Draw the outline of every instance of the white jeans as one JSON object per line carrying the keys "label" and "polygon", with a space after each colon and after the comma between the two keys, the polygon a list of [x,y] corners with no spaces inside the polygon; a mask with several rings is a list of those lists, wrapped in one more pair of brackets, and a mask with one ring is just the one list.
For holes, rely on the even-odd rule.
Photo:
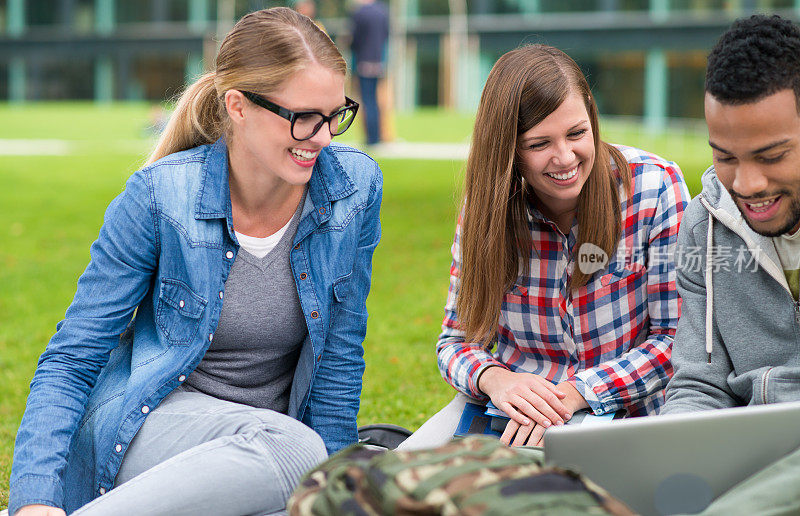
{"label": "white jeans", "polygon": [[302,475],[327,457],[323,441],[315,432],[295,419],[277,412],[220,400],[198,392],[189,392],[179,388],[168,395],[156,409],[151,412],[129,446],[115,480],[115,488],[86,505],[73,514],[83,516],[96,516],[133,514],[140,515],[220,515],[283,514],[287,500]]}
{"label": "white jeans", "polygon": [[437,447],[445,444],[452,439],[459,422],[466,403],[475,400],[459,392],[452,401],[428,420],[415,432],[407,439],[397,447],[397,450],[413,450]]}

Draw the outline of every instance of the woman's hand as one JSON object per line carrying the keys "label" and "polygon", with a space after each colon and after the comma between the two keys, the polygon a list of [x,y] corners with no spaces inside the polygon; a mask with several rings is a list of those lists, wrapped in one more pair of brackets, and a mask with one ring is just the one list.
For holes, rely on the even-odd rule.
{"label": "woman's hand", "polygon": [[[543,439],[547,427],[543,425],[532,423],[525,425],[521,425],[513,419],[508,422],[505,430],[500,439],[504,444],[512,446],[543,446]],[[566,394],[562,402],[567,409],[572,413],[578,410],[588,407],[587,402],[572,384],[568,382],[563,382],[555,386],[560,390]]]}
{"label": "woman's hand", "polygon": [[561,425],[573,415],[562,401],[567,395],[549,381],[535,374],[512,372],[502,367],[492,366],[483,371],[478,381],[478,388],[490,397],[494,405],[507,414],[510,418],[521,426],[527,426],[532,422],[546,428],[554,424]]}
{"label": "woman's hand", "polygon": [[13,516],[66,516],[65,511],[59,508],[45,505],[28,505],[24,506],[17,511]]}

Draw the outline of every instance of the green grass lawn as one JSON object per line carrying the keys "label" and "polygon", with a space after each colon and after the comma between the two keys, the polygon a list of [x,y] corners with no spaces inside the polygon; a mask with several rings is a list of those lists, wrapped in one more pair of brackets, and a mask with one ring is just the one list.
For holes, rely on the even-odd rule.
{"label": "green grass lawn", "polygon": [[[74,153],[66,156],[0,156],[0,509],[6,506],[14,436],[23,411],[29,383],[38,358],[72,298],[77,279],[89,259],[89,245],[97,235],[107,203],[122,190],[126,178],[141,164],[150,145],[146,130],[149,107],[143,104],[100,106],[77,104],[39,104],[23,107],[0,106],[0,138],[66,139],[72,142]],[[367,364],[359,423],[390,422],[415,429],[447,401],[453,392],[438,375],[434,351],[448,284],[451,243],[463,163],[447,161],[381,160],[385,183],[382,213],[383,237],[374,257],[373,285],[368,304],[370,319],[365,347]],[[694,195],[699,192],[698,179],[710,158],[704,136],[682,130],[668,136],[654,136],[629,123],[608,122],[606,140],[640,146],[681,164]],[[408,141],[467,142],[473,117],[437,111],[424,111],[395,117],[398,137]],[[361,136],[355,129],[344,141],[357,142]]]}

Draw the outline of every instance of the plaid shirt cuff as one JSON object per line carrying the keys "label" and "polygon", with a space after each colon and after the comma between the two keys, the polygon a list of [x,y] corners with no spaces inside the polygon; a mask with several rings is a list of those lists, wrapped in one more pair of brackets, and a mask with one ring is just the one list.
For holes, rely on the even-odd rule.
{"label": "plaid shirt cuff", "polygon": [[489,368],[494,366],[501,367],[508,370],[507,366],[492,358],[492,359],[480,365],[477,370],[473,373],[469,379],[469,384],[472,394],[478,398],[476,399],[484,400],[489,399],[489,396],[479,389],[478,384],[480,376]]}
{"label": "plaid shirt cuff", "polygon": [[610,396],[603,400],[598,396],[596,390],[603,390],[607,391],[603,382],[595,382],[595,384],[590,383],[592,378],[597,379],[597,375],[590,369],[578,373],[571,379],[579,393],[583,396],[593,413],[597,415],[601,415],[610,412],[615,411],[622,407],[619,401]]}

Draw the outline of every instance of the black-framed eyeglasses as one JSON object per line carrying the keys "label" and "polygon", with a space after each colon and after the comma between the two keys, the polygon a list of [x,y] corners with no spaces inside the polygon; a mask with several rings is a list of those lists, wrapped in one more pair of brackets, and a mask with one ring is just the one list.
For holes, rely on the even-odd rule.
{"label": "black-framed eyeglasses", "polygon": [[255,93],[240,90],[243,95],[253,103],[278,115],[290,121],[291,125],[291,136],[298,141],[303,141],[311,138],[327,123],[332,137],[343,134],[353,123],[359,106],[357,102],[345,96],[346,105],[329,116],[317,111],[293,111],[278,105]]}

